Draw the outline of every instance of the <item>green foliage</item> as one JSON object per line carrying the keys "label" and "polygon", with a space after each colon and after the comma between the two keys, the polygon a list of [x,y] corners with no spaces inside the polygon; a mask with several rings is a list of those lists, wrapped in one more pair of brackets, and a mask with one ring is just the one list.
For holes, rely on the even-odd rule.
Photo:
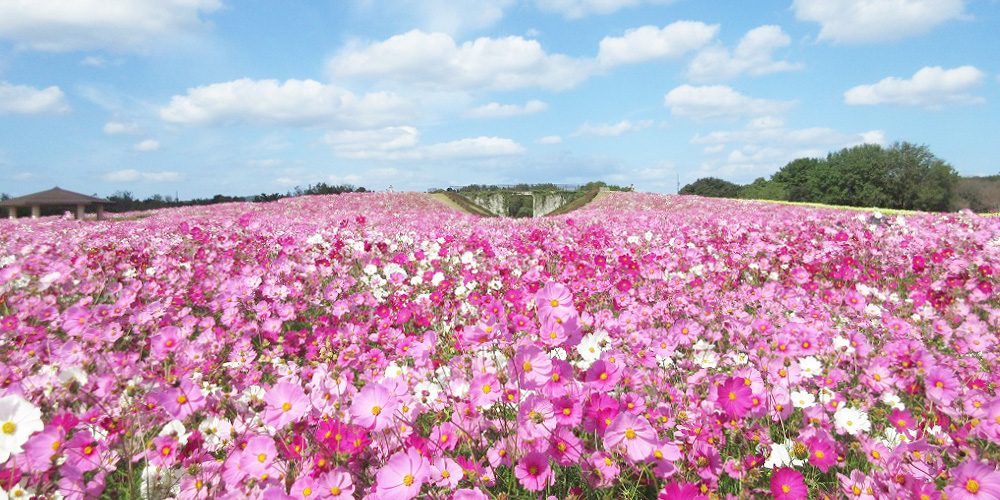
{"label": "green foliage", "polygon": [[786,200],[786,188],[780,183],[768,181],[762,177],[758,177],[752,184],[743,187],[739,190],[738,197],[743,199],[766,200],[777,200],[781,201]]}
{"label": "green foliage", "polygon": [[679,194],[688,195],[693,195],[709,197],[732,198],[736,198],[739,194],[741,187],[734,183],[713,177],[709,177],[699,179],[692,183],[687,185],[680,189]]}
{"label": "green foliage", "polygon": [[[714,178],[701,179],[681,190],[681,194],[698,194],[704,196],[772,200],[905,210],[945,211],[956,207],[956,187],[960,178],[951,166],[931,153],[927,147],[901,142],[886,148],[876,144],[863,144],[831,153],[825,158],[800,158],[789,163],[769,179],[759,178],[749,185],[740,186]],[[1000,183],[991,206],[977,205],[979,209],[993,209],[1000,204]],[[971,194],[966,195],[979,203],[979,199]]]}

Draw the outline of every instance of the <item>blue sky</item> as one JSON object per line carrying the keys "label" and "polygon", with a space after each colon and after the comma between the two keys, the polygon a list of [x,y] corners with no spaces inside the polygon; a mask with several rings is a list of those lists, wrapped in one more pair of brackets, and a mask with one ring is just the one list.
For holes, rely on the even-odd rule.
{"label": "blue sky", "polygon": [[682,185],[708,175],[742,183],[771,175],[795,157],[818,156],[863,142],[924,144],[964,175],[1000,174],[1000,1],[989,0],[282,0],[0,0],[0,192],[22,195],[56,186],[103,197],[124,190],[141,197],[159,194],[188,198],[281,192],[319,182],[347,183],[372,189],[420,190],[473,183],[608,181],[646,191],[674,193],[678,175]]}

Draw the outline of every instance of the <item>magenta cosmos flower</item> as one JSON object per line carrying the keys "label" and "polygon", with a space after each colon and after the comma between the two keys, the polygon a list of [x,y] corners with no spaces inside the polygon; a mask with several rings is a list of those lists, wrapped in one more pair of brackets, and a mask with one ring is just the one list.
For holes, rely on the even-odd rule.
{"label": "magenta cosmos flower", "polygon": [[775,500],[801,500],[807,498],[808,490],[801,473],[791,468],[784,467],[776,470],[773,474],[770,481],[770,486],[771,492]]}
{"label": "magenta cosmos flower", "polygon": [[625,449],[625,454],[631,461],[636,462],[644,460],[652,454],[657,444],[657,437],[656,433],[645,417],[623,412],[614,418],[605,431],[604,440],[605,449],[612,450],[621,447]]}
{"label": "magenta cosmos flower", "polygon": [[553,485],[555,480],[554,474],[549,464],[549,458],[546,454],[537,451],[529,453],[519,461],[515,469],[515,475],[522,486],[529,491],[540,491],[549,486]]}
{"label": "magenta cosmos flower", "polygon": [[722,383],[718,385],[718,405],[729,418],[740,418],[744,417],[753,405],[753,394],[751,389],[747,382],[748,379],[741,377],[729,377]]}
{"label": "magenta cosmos flower", "polygon": [[997,472],[994,466],[974,461],[968,461],[953,469],[951,483],[944,490],[949,500],[1000,500],[1000,472]]}
{"label": "magenta cosmos flower", "polygon": [[430,465],[427,459],[421,455],[415,448],[411,448],[404,452],[399,452],[390,457],[385,466],[381,468],[377,474],[377,490],[378,498],[385,500],[408,500],[417,496],[423,484],[430,477]]}

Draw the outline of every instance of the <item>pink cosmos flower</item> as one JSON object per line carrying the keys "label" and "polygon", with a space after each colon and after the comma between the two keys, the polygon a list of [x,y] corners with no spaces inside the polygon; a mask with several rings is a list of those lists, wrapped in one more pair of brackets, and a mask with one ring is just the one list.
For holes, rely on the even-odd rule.
{"label": "pink cosmos flower", "polygon": [[536,394],[532,394],[520,404],[518,416],[518,435],[524,439],[542,439],[547,438],[556,427],[554,409],[550,401],[543,396]]}
{"label": "pink cosmos flower", "polygon": [[552,368],[552,360],[546,353],[536,346],[531,345],[519,349],[512,361],[514,373],[517,373],[522,387],[526,389],[535,389],[544,385],[548,380],[551,374]]}
{"label": "pink cosmos flower", "polygon": [[206,404],[206,399],[203,394],[200,386],[188,379],[183,379],[179,387],[167,389],[153,396],[153,400],[155,401],[175,419],[183,420],[193,413],[203,408]]}
{"label": "pink cosmos flower", "polygon": [[620,472],[620,466],[615,462],[611,456],[606,453],[598,451],[593,454],[587,459],[583,465],[584,471],[587,472],[587,479],[593,486],[604,487],[611,485]]}
{"label": "pink cosmos flower", "polygon": [[583,380],[595,390],[602,392],[610,392],[615,386],[621,378],[621,370],[614,364],[601,359],[597,359],[587,370],[584,374]]}
{"label": "pink cosmos flower", "polygon": [[317,483],[321,493],[321,498],[329,500],[352,500],[355,489],[349,472],[342,468],[338,468],[320,475],[317,479]]}
{"label": "pink cosmos flower", "polygon": [[89,431],[82,431],[77,433],[65,444],[66,456],[66,464],[82,473],[88,472],[102,466],[102,457],[103,453],[106,449],[106,443],[96,440]]}
{"label": "pink cosmos flower", "polygon": [[697,485],[688,483],[682,483],[672,482],[665,485],[658,495],[658,500],[708,500],[707,496],[703,495]]}
{"label": "pink cosmos flower", "polygon": [[753,395],[750,385],[746,384],[747,379],[740,377],[728,377],[724,382],[718,385],[717,390],[718,395],[717,404],[729,418],[743,418],[753,405],[752,397]]}
{"label": "pink cosmos flower", "polygon": [[240,463],[240,469],[245,473],[259,479],[265,474],[274,462],[277,455],[277,449],[274,440],[268,436],[255,436],[248,441],[246,446],[243,450],[242,457]]}
{"label": "pink cosmos flower", "polygon": [[572,465],[578,462],[580,458],[582,447],[580,440],[568,427],[560,426],[555,429],[550,437],[550,445],[549,452],[557,464],[564,466]]}
{"label": "pink cosmos flower", "polygon": [[543,453],[535,451],[529,453],[519,461],[515,469],[515,475],[522,486],[529,491],[542,491],[545,487],[554,485],[555,480],[555,476],[549,464],[549,456]]}
{"label": "pink cosmos flower", "polygon": [[463,469],[458,463],[451,459],[446,457],[439,457],[434,460],[430,467],[430,480],[440,487],[451,488],[455,488],[463,477]]}
{"label": "pink cosmos flower", "polygon": [[177,350],[182,340],[180,330],[176,327],[166,327],[150,338],[151,348],[151,354],[154,359],[162,359],[166,358],[168,354]]}
{"label": "pink cosmos flower", "polygon": [[772,475],[770,481],[770,487],[774,500],[802,500],[808,497],[808,489],[804,481],[802,474],[795,470],[787,467],[777,468]]}
{"label": "pink cosmos flower", "polygon": [[310,399],[299,384],[288,382],[278,382],[263,396],[266,407],[262,417],[265,423],[279,429],[291,422],[297,421],[312,408]]}
{"label": "pink cosmos flower", "polygon": [[959,383],[954,374],[950,369],[939,367],[934,367],[927,371],[925,378],[925,383],[926,393],[929,398],[936,403],[944,406],[948,406],[957,398],[958,394]]}
{"label": "pink cosmos flower", "polygon": [[314,478],[307,476],[300,476],[293,484],[289,493],[291,497],[300,500],[313,500],[321,497],[322,495],[319,488],[319,484]]}
{"label": "pink cosmos flower", "polygon": [[496,402],[501,396],[502,387],[495,373],[487,373],[478,373],[471,381],[469,391],[471,403],[475,406],[488,406]]}
{"label": "pink cosmos flower", "polygon": [[393,415],[398,405],[398,399],[384,386],[377,383],[368,383],[353,400],[350,410],[356,424],[377,431],[384,430],[392,424]]}
{"label": "pink cosmos flower", "polygon": [[820,433],[808,439],[805,444],[809,452],[808,462],[817,467],[823,472],[827,472],[830,467],[836,464],[837,459],[834,441],[827,435],[821,431]]}
{"label": "pink cosmos flower", "polygon": [[604,439],[605,450],[612,450],[620,447],[624,448],[626,456],[633,462],[638,462],[646,459],[652,454],[657,443],[657,434],[644,416],[638,416],[627,412],[623,412],[616,416],[605,430]]}
{"label": "pink cosmos flower", "polygon": [[1000,499],[1000,472],[996,471],[995,466],[972,460],[965,462],[952,470],[951,479],[944,491],[949,500],[995,500]]}
{"label": "pink cosmos flower", "polygon": [[565,321],[577,314],[573,304],[573,297],[572,293],[566,286],[559,283],[549,282],[536,294],[535,300],[539,316],[544,321],[551,319],[555,321]]}
{"label": "pink cosmos flower", "polygon": [[424,483],[430,476],[430,465],[427,459],[421,455],[415,448],[410,448],[405,452],[398,452],[390,457],[384,466],[377,472],[377,490],[378,498],[385,500],[408,500],[417,496]]}

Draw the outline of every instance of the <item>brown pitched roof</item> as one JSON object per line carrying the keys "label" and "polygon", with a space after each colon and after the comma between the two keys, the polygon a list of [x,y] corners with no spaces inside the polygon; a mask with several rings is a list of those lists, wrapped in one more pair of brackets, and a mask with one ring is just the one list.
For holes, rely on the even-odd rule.
{"label": "brown pitched roof", "polygon": [[19,206],[42,205],[71,205],[82,204],[86,205],[93,204],[113,204],[109,200],[98,198],[64,190],[57,187],[50,190],[45,191],[3,201],[0,201],[0,206]]}

